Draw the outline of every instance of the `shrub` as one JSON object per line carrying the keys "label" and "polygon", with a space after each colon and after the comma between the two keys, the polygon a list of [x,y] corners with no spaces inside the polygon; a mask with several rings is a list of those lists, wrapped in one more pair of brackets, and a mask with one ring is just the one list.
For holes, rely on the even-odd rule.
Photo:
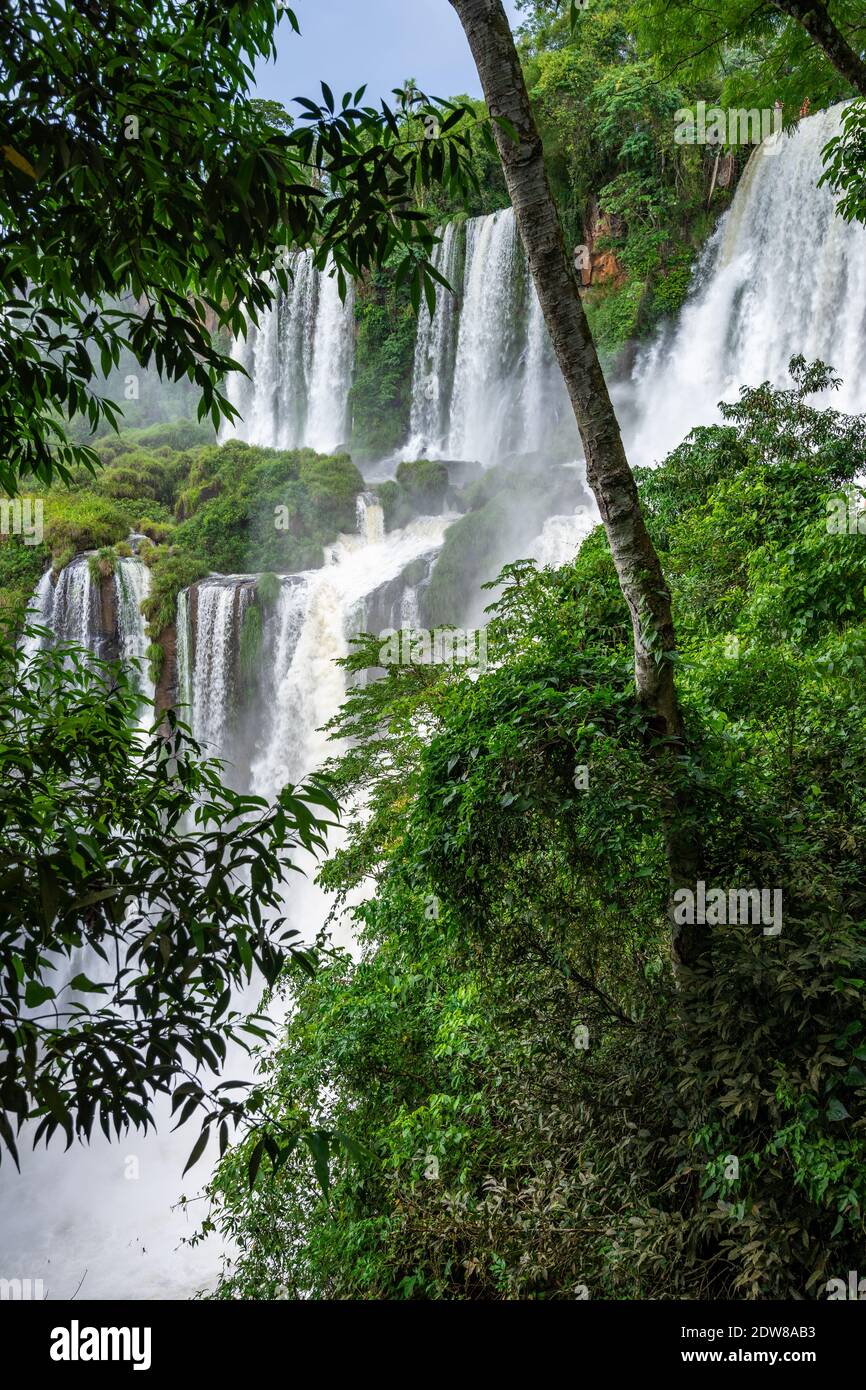
{"label": "shrub", "polygon": [[281,590],[281,585],[278,576],[270,571],[259,576],[256,587],[256,599],[263,607],[268,608],[276,602]]}
{"label": "shrub", "polygon": [[170,548],[157,550],[144,558],[151,569],[151,585],[149,594],[142,604],[142,611],[148,623],[148,635],[154,640],[158,639],[164,630],[175,623],[178,593],[210,573],[210,566],[199,557]]}
{"label": "shrub", "polygon": [[147,647],[145,653],[145,659],[148,664],[148,673],[150,681],[154,687],[158,686],[164,665],[165,653],[163,646],[157,642],[151,642]]}
{"label": "shrub", "polygon": [[91,579],[98,583],[103,578],[109,577],[115,573],[117,555],[115,549],[111,547],[103,547],[96,554],[89,557],[88,562],[88,567]]}

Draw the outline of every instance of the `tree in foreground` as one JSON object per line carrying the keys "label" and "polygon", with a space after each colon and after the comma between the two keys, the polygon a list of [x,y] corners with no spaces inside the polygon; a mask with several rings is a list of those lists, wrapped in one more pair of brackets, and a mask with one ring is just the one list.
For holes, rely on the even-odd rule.
{"label": "tree in foreground", "polygon": [[[68,1142],[88,1140],[97,1124],[109,1137],[154,1125],[153,1101],[168,1096],[181,1123],[197,1113],[203,1125],[191,1162],[216,1132],[222,1152],[236,1126],[257,1127],[244,1085],[219,1079],[230,1044],[247,1050],[270,1034],[266,1018],[238,1007],[245,988],[273,986],[290,957],[311,968],[311,957],[286,919],[285,901],[298,849],[318,853],[338,808],[326,788],[314,780],[301,788],[286,787],[272,808],[258,798],[238,796],[222,784],[218,762],[203,760],[185,728],[169,714],[169,735],[137,733],[138,695],[123,670],[69,645],[38,651],[30,658],[4,641],[0,645],[0,1067],[0,1143],[17,1163],[16,1133],[27,1120],[34,1142],[61,1132]],[[328,1136],[304,1134],[319,1155]],[[280,1146],[272,1133],[266,1141],[275,1160]],[[301,1135],[286,1130],[280,1139],[294,1143]]]}
{"label": "tree in foreground", "polygon": [[[643,517],[634,478],[624,451],[620,430],[582,304],[574,264],[568,250],[546,172],[543,149],[508,20],[500,0],[451,0],[464,28],[482,84],[508,188],[543,314],[571,401],[585,453],[587,479],[597,501],[620,584],[630,614],[633,634],[635,681],[638,699],[651,717],[656,748],[681,749],[685,730],[674,682],[675,639],[670,594]],[[663,812],[667,829],[668,865],[672,886],[695,882],[700,860],[693,818],[689,816],[675,765],[671,762],[669,795]],[[692,966],[701,950],[700,935],[673,923],[672,948],[677,965]]]}

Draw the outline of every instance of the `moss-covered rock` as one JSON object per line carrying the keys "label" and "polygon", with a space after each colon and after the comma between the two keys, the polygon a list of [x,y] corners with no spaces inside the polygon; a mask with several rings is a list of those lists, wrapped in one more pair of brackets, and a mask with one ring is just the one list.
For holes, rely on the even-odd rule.
{"label": "moss-covered rock", "polygon": [[212,567],[200,556],[175,549],[153,546],[142,553],[142,558],[151,570],[151,585],[149,594],[142,604],[142,611],[148,623],[148,634],[153,641],[158,641],[163,630],[175,623],[177,599],[180,592],[208,574]]}
{"label": "moss-covered rock", "polygon": [[459,500],[466,513],[449,527],[422,600],[424,622],[431,627],[462,622],[469,613],[474,618],[482,606],[482,586],[495,579],[502,566],[520,555],[520,548],[533,542],[549,516],[574,510],[580,499],[574,472],[564,468],[551,468],[534,456],[526,456],[517,464],[490,468],[460,491]]}
{"label": "moss-covered rock", "polygon": [[440,461],[421,459],[401,462],[397,468],[396,479],[399,486],[403,489],[414,512],[424,514],[438,514],[443,510],[449,486],[449,474],[447,465]]}

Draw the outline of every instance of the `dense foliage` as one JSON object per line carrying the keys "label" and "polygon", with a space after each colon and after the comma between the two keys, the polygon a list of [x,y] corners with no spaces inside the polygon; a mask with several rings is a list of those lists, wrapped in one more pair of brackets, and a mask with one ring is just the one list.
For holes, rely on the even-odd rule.
{"label": "dense foliage", "polygon": [[[220,1077],[230,1044],[243,1048],[268,1035],[267,1021],[239,1002],[250,981],[275,982],[293,952],[309,962],[285,916],[284,897],[297,847],[318,852],[337,806],[319,784],[284,789],[276,805],[235,795],[222,783],[218,763],[201,760],[187,732],[171,715],[162,736],[137,733],[138,702],[134,685],[120,667],[104,665],[73,645],[26,653],[0,644],[0,958],[0,1148],[17,1160],[16,1132],[28,1120],[27,1134],[35,1143],[60,1131],[68,1141],[89,1139],[97,1122],[109,1137],[154,1125],[154,1100],[169,1096],[181,1123],[197,1112],[203,1124],[191,1160],[218,1131],[221,1152],[237,1123],[257,1128],[256,1113],[245,1110],[246,1087]],[[280,1142],[298,1141],[302,1129],[291,1125]]]}
{"label": "dense foliage", "polygon": [[864,1208],[864,1023],[866,553],[862,536],[827,529],[828,503],[849,488],[863,456],[866,422],[813,409],[809,395],[830,377],[795,361],[791,390],[747,389],[721,426],[696,431],[640,488],[674,591],[682,650],[680,678],[691,741],[682,772],[704,834],[706,883],[782,889],[784,930],[775,938],[748,924],[712,927],[709,957],[687,990],[675,989],[668,960],[659,763],[648,760],[631,682],[628,620],[601,530],[558,572],[513,565],[490,621],[491,668],[481,675],[427,665],[391,668],[383,681],[354,690],[334,729],[353,741],[333,770],[337,794],[361,793],[366,812],[321,876],[340,893],[372,878],[374,891],[356,912],[362,935],[357,959],[338,949],[312,981],[291,980],[292,1015],[281,1049],[269,1060],[263,1112],[278,1126],[287,1114],[348,1131],[359,1149],[335,1163],[330,1193],[318,1192],[311,1162],[299,1152],[276,1175],[264,1164],[250,1193],[245,1146],[229,1151],[216,1176],[212,1219],[241,1243],[222,1295],[364,1298],[817,1297],[828,1279],[857,1265]]}

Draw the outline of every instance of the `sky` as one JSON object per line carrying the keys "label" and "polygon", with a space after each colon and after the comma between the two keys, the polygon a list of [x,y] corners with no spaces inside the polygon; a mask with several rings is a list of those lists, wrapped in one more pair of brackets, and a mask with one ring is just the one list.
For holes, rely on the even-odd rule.
{"label": "sky", "polygon": [[[480,97],[480,86],[464,34],[449,0],[290,0],[301,27],[301,38],[293,33],[286,18],[279,23],[277,62],[257,66],[255,96],[289,105],[295,95],[321,98],[320,80],[324,79],[332,88],[339,103],[343,93],[368,83],[367,100],[390,97],[391,90],[411,76],[426,94],[445,97],[466,94]],[[512,24],[518,22],[514,0],[504,0]]]}

